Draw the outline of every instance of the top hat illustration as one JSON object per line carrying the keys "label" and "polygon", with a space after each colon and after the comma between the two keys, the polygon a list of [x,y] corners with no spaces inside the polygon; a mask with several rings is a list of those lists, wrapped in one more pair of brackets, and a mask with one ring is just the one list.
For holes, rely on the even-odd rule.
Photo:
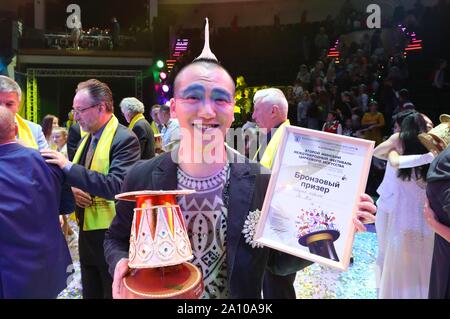
{"label": "top hat illustration", "polygon": [[445,149],[450,145],[450,115],[442,114],[440,117],[441,124],[438,125],[426,133],[422,133],[418,135],[418,137],[422,144],[430,151],[436,154],[441,152]]}
{"label": "top hat illustration", "polygon": [[338,239],[340,235],[340,233],[335,224],[335,217],[333,213],[318,212],[314,209],[313,211],[305,211],[299,216],[298,227],[298,241],[300,245],[307,247],[311,253],[336,261],[339,261],[334,245],[334,241]]}
{"label": "top hat illustration", "polygon": [[129,256],[129,266],[132,270],[129,275],[124,278],[124,284],[128,291],[128,298],[199,298],[203,291],[203,284],[200,270],[195,266],[187,262],[193,258],[192,251],[183,216],[179,206],[176,201],[176,196],[192,194],[194,190],[176,190],[172,191],[137,191],[116,195],[116,199],[136,202],[130,235]]}

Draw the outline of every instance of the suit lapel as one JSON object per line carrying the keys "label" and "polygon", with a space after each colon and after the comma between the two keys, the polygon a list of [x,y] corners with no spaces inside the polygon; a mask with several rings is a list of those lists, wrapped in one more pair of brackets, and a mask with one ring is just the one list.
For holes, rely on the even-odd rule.
{"label": "suit lapel", "polygon": [[242,235],[243,226],[251,206],[255,185],[255,175],[250,173],[249,164],[231,164],[230,186],[229,193],[229,202],[227,224],[227,260],[229,271],[229,281],[233,272],[233,271],[237,248]]}
{"label": "suit lapel", "polygon": [[170,152],[159,156],[164,156],[157,169],[152,172],[152,185],[154,190],[177,190],[177,168],[176,164],[172,161]]}

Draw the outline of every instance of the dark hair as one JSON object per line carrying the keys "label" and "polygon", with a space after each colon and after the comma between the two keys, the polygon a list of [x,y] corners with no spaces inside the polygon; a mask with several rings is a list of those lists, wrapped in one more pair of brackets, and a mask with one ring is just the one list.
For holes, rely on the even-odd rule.
{"label": "dark hair", "polygon": [[[414,112],[403,119],[401,125],[400,138],[403,148],[403,155],[424,154],[429,152],[422,144],[418,138],[419,133],[427,132],[426,122],[420,113]],[[398,177],[404,180],[411,180],[412,174],[414,171],[414,176],[417,180],[421,179],[425,181],[427,172],[429,167],[429,164],[413,168],[409,168],[399,169],[398,173]]]}
{"label": "dark hair", "polygon": [[334,116],[335,120],[339,120],[337,121],[341,122],[341,120],[338,112],[334,111],[329,111],[328,114],[330,114]]}
{"label": "dark hair", "polygon": [[351,97],[351,93],[348,91],[344,91],[343,90],[342,95],[349,98]]}
{"label": "dark hair", "polygon": [[44,135],[46,139],[49,139],[52,133],[53,123],[53,119],[57,117],[56,116],[49,114],[45,116],[42,121],[42,130]]}
{"label": "dark hair", "polygon": [[202,62],[213,64],[217,65],[222,66],[218,60],[213,59],[209,58],[207,58],[201,57],[203,58],[198,58],[193,60],[190,64]]}
{"label": "dark hair", "polygon": [[399,92],[399,97],[400,97],[405,100],[408,100],[409,98],[409,91],[406,89],[401,89]]}
{"label": "dark hair", "polygon": [[374,105],[378,106],[378,102],[376,100],[372,99],[370,99],[368,104],[369,108],[371,105]]}
{"label": "dark hair", "polygon": [[159,112],[169,113],[170,111],[170,107],[166,105],[164,105],[164,104],[160,106],[160,108]]}
{"label": "dark hair", "polygon": [[401,126],[404,119],[408,116],[412,114],[417,112],[416,110],[412,109],[408,109],[403,111],[402,111],[396,114],[392,117],[392,122],[393,124],[396,123],[400,126]]}
{"label": "dark hair", "polygon": [[114,112],[113,100],[113,96],[111,91],[108,85],[96,79],[90,79],[79,83],[77,87],[76,92],[81,91],[79,90],[87,89],[91,97],[94,101],[94,103],[98,103],[105,102],[107,112]]}
{"label": "dark hair", "polygon": [[174,79],[173,86],[173,92],[175,92],[175,88],[177,84],[177,79],[180,74],[186,69],[192,65],[199,63],[202,63],[208,65],[213,65],[218,67],[224,70],[229,76],[234,86],[236,85],[234,80],[233,78],[227,70],[221,65],[219,61],[213,59],[203,58],[199,58],[184,66],[176,75]]}

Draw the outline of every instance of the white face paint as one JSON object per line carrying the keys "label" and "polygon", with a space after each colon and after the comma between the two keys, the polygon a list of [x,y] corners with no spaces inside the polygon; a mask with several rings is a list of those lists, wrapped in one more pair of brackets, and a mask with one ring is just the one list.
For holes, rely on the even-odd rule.
{"label": "white face paint", "polygon": [[[194,139],[194,135],[202,138],[202,144],[210,142],[214,142],[223,147],[223,143],[227,131],[230,127],[234,119],[234,84],[227,72],[219,66],[206,65],[202,63],[195,63],[183,71],[177,81],[175,96],[171,101],[171,108],[172,116],[177,118],[183,131],[183,138],[189,138]],[[221,137],[217,142],[212,136]]]}

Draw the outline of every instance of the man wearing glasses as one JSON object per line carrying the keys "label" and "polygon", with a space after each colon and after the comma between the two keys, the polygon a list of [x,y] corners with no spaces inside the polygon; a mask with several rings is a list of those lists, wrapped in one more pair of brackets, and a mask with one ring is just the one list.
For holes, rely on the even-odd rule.
{"label": "man wearing glasses", "polygon": [[76,214],[80,226],[79,247],[83,293],[83,298],[112,298],[112,279],[108,272],[107,265],[104,258],[103,243],[105,234],[115,214],[114,196],[120,192],[123,180],[130,167],[140,158],[140,148],[139,143],[135,135],[123,125],[119,124],[113,113],[113,103],[112,92],[106,84],[94,79],[79,83],[73,102],[73,110],[74,118],[80,125],[83,131],[88,133],[80,142],[72,163],[59,153],[51,150],[46,150],[41,152],[43,156],[48,158],[46,162],[58,165],[65,173],[74,193],[76,204]]}

